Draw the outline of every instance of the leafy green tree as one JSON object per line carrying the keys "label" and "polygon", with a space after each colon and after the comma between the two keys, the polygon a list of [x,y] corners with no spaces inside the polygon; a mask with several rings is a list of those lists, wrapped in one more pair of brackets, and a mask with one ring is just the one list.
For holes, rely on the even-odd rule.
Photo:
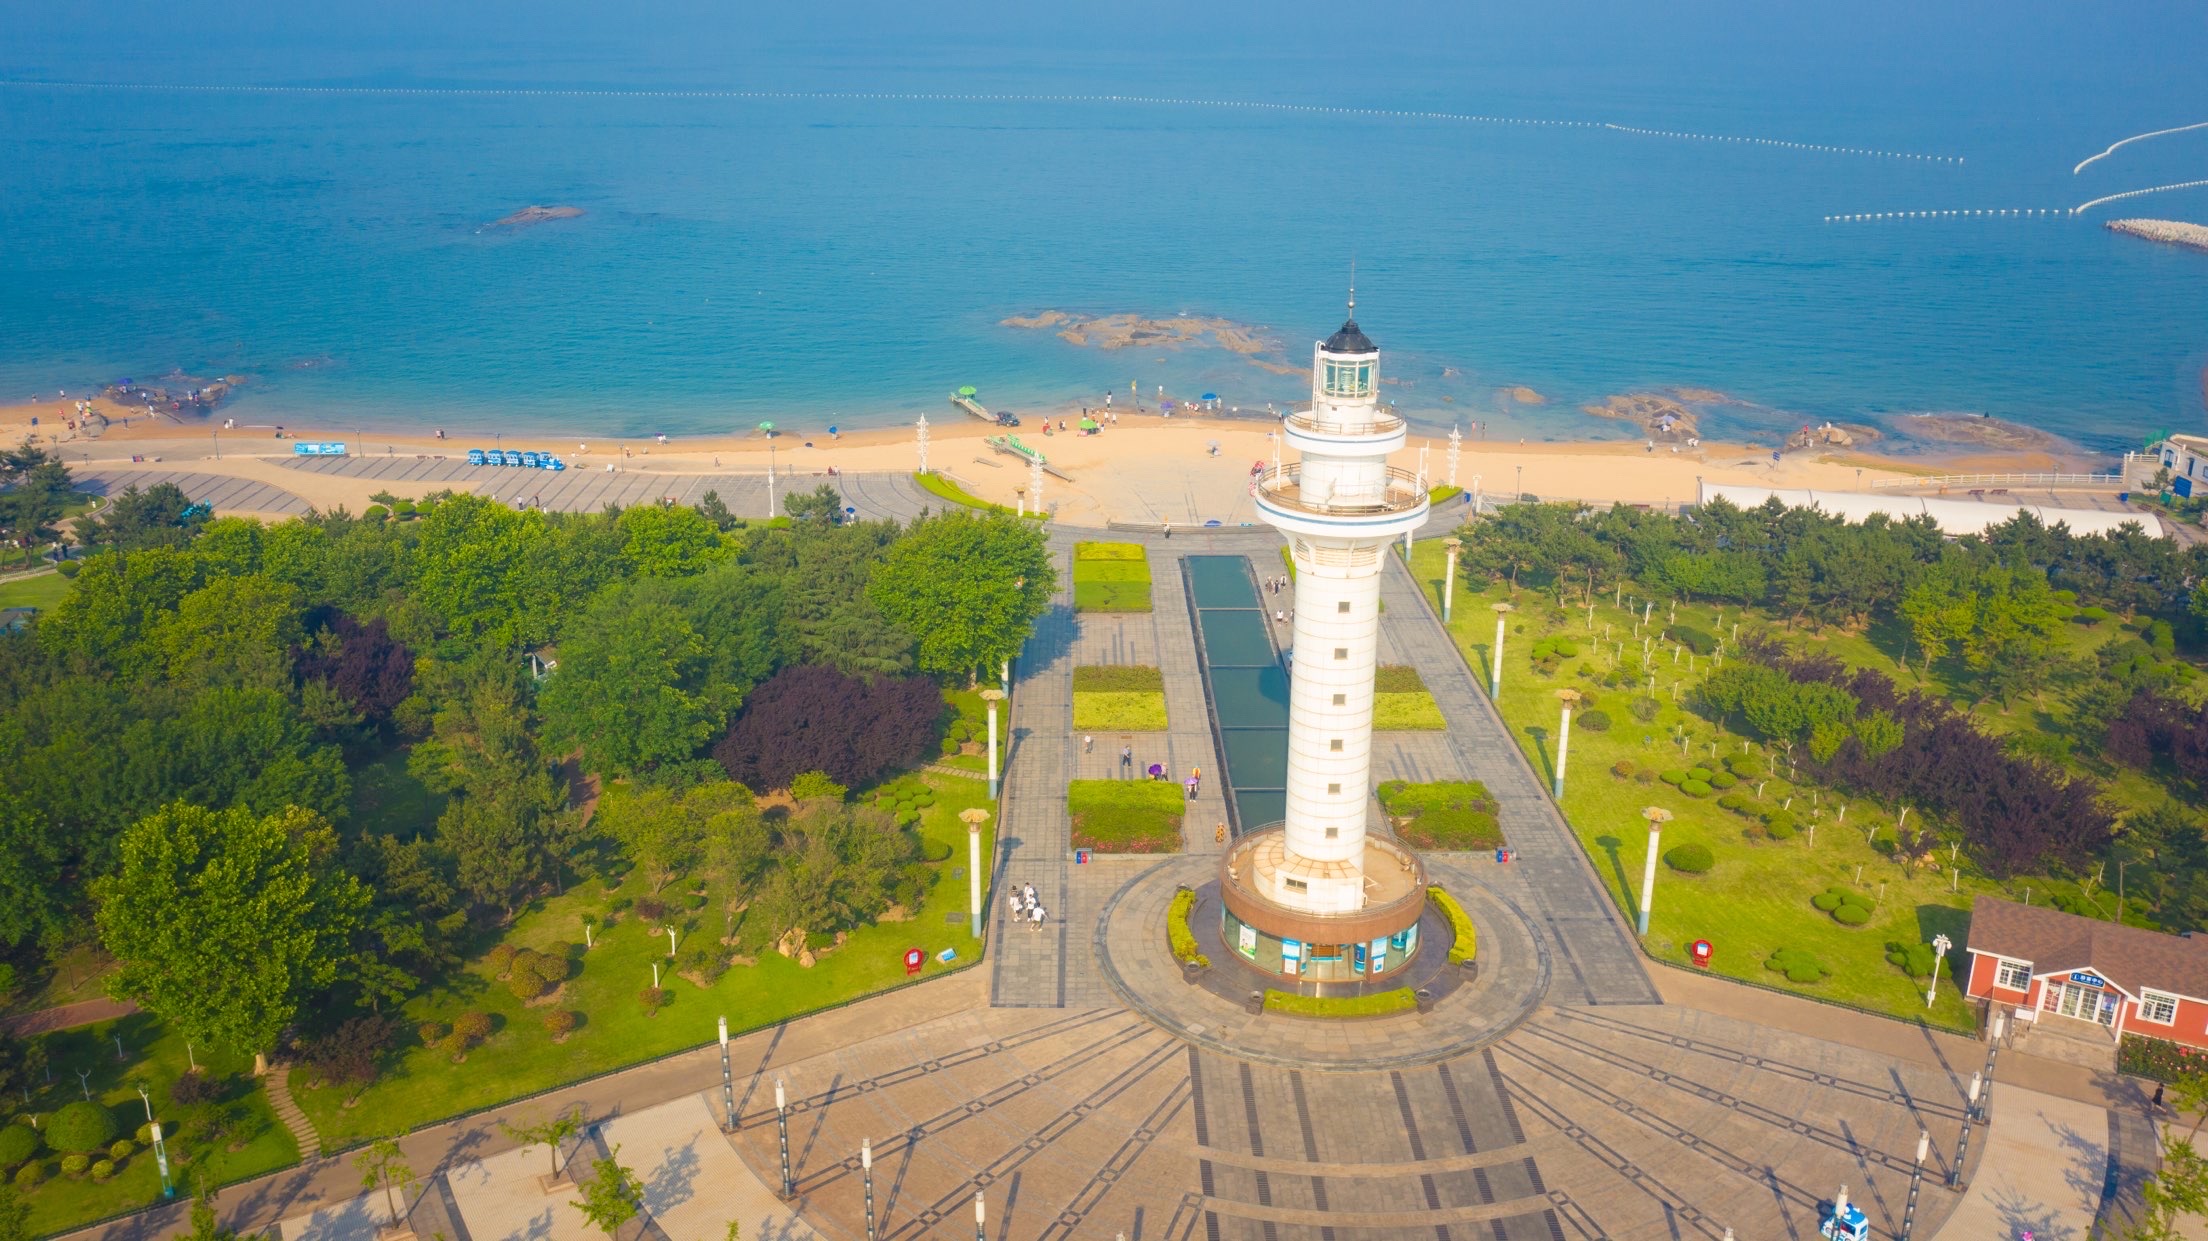
{"label": "leafy green tree", "polygon": [[63,513],[74,489],[70,473],[59,457],[37,447],[27,439],[17,448],[0,452],[0,538],[21,551],[26,563],[34,558],[40,545],[54,542],[59,534],[55,525]]}
{"label": "leafy green tree", "polygon": [[631,508],[623,511],[614,522],[623,539],[622,556],[636,575],[647,577],[687,577],[734,557],[741,543],[724,537],[712,519],[688,506],[656,505]]}
{"label": "leafy green tree", "polygon": [[2141,1185],[2142,1212],[2124,1234],[2139,1241],[2180,1241],[2198,1234],[2198,1220],[2208,1216],[2208,1161],[2195,1151],[2192,1136],[2178,1137],[2173,1130],[2163,1133],[2160,1168]]}
{"label": "leafy green tree", "polygon": [[640,788],[600,803],[596,825],[599,831],[619,842],[625,853],[649,877],[655,894],[696,863],[703,843],[703,824],[685,809],[682,796],[663,788]]}
{"label": "leafy green tree", "polygon": [[173,483],[162,482],[141,491],[133,482],[104,506],[77,519],[75,526],[77,542],[89,546],[99,546],[130,552],[159,547],[180,548],[186,545],[209,518],[205,509],[197,509],[190,497]]}
{"label": "leafy green tree", "polygon": [[538,1124],[520,1125],[500,1120],[500,1128],[508,1138],[525,1147],[543,1145],[548,1149],[549,1174],[554,1180],[559,1176],[561,1148],[570,1140],[583,1132],[588,1126],[586,1113],[579,1107],[574,1110],[557,1112]]}
{"label": "leafy green tree", "polygon": [[201,585],[202,567],[196,554],[175,547],[151,547],[128,553],[110,552],[86,558],[70,592],[39,624],[38,637],[54,651],[92,663],[121,668],[133,660],[138,642],[186,595]]}
{"label": "leafy green tree", "polygon": [[786,495],[783,499],[784,512],[797,524],[819,524],[834,525],[842,522],[844,505],[842,495],[833,487],[823,483],[810,492],[797,492]]}
{"label": "leafy green tree", "polygon": [[971,675],[1016,655],[1056,590],[1056,575],[1041,531],[1032,523],[1003,514],[961,510],[919,518],[889,550],[873,572],[868,594],[888,619],[918,637],[920,669],[940,675]]}
{"label": "leafy green tree", "polygon": [[41,1082],[48,1062],[43,1040],[20,1038],[8,1033],[0,1033],[0,1098],[18,1097]]}
{"label": "leafy green tree", "polygon": [[388,1138],[374,1141],[354,1159],[354,1168],[362,1173],[361,1188],[366,1189],[382,1188],[386,1195],[392,1224],[395,1229],[404,1217],[401,1207],[401,1198],[418,1178],[404,1158],[397,1142]]}
{"label": "leafy green tree", "polygon": [[635,1174],[617,1162],[620,1148],[617,1144],[607,1157],[593,1161],[593,1178],[583,1191],[583,1200],[570,1202],[589,1223],[605,1232],[609,1238],[615,1237],[620,1228],[639,1213],[642,1203],[643,1185]]}
{"label": "leafy green tree", "polygon": [[[59,930],[65,921],[67,885],[63,882],[63,863],[69,852],[52,822],[21,797],[0,786],[0,944],[15,946]],[[0,1093],[5,1093],[5,1065],[0,1063]]]}
{"label": "leafy green tree", "polygon": [[243,808],[216,812],[179,802],[137,823],[123,837],[120,872],[93,882],[102,945],[120,962],[109,989],[171,1022],[191,1041],[264,1054],[293,1019],[303,999],[334,982],[343,970],[348,943],[371,896],[363,885],[331,865],[337,841],[326,821],[296,807],[259,817]]}
{"label": "leafy green tree", "polygon": [[460,495],[441,500],[421,523],[411,561],[411,592],[455,637],[505,650],[534,645],[549,638],[564,599],[560,576],[567,567],[559,558],[552,527],[542,511],[519,512],[483,497]]}
{"label": "leafy green tree", "polygon": [[485,658],[460,671],[432,668],[428,678],[444,705],[434,715],[432,737],[416,746],[408,761],[409,771],[435,791],[452,796],[438,822],[438,840],[454,859],[458,886],[476,901],[512,913],[519,895],[560,861],[548,851],[554,816],[566,801],[565,789],[539,754],[513,664]]}
{"label": "leafy green tree", "polygon": [[12,1183],[0,1184],[0,1241],[30,1241],[36,1235],[29,1225],[31,1206]]}
{"label": "leafy green tree", "polygon": [[686,614],[660,586],[641,583],[635,588],[607,591],[567,628],[562,637],[560,667],[548,682],[541,698],[549,735],[557,745],[578,745],[591,768],[609,776],[625,776],[689,759],[725,722],[726,715],[701,690],[709,660],[706,646]]}
{"label": "leafy green tree", "polygon": [[278,688],[289,684],[292,652],[303,640],[302,603],[296,588],[256,574],[216,578],[178,600],[176,610],[156,623],[147,639],[158,653],[171,684],[192,688],[233,685]]}
{"label": "leafy green tree", "polygon": [[239,1234],[234,1230],[223,1227],[214,1205],[215,1195],[206,1172],[202,1169],[196,1174],[193,1204],[190,1213],[190,1231],[185,1235],[188,1241],[239,1241]]}

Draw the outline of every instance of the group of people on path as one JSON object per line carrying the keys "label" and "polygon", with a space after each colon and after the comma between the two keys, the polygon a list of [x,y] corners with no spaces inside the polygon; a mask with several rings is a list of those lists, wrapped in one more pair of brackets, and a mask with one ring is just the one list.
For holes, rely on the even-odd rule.
{"label": "group of people on path", "polygon": [[[1267,592],[1277,597],[1284,593],[1293,594],[1293,583],[1283,575],[1265,578],[1263,585]],[[1292,624],[1294,617],[1294,609],[1292,605],[1284,609],[1277,606],[1272,609],[1274,621],[1278,624]]]}
{"label": "group of people on path", "polygon": [[1042,907],[1032,884],[1026,884],[1009,896],[1010,920],[1015,923],[1024,922],[1033,930],[1040,931],[1047,918],[1047,911]]}

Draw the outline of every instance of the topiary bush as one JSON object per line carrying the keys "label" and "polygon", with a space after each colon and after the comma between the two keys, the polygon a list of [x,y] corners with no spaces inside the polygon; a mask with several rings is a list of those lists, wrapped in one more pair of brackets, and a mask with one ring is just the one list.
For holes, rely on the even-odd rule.
{"label": "topiary bush", "polygon": [[126,1138],[117,1140],[109,1146],[107,1153],[108,1157],[119,1164],[134,1154],[137,1147],[131,1140]]}
{"label": "topiary bush", "polygon": [[25,1163],[15,1171],[13,1180],[18,1187],[25,1188],[34,1187],[45,1179],[45,1169],[43,1163],[35,1159]]}
{"label": "topiary bush", "polygon": [[1798,831],[1798,823],[1792,812],[1782,808],[1775,808],[1763,815],[1763,824],[1766,832],[1775,840],[1788,840]]}
{"label": "topiary bush", "polygon": [[1630,759],[1620,759],[1611,766],[1612,775],[1619,779],[1629,779],[1634,775],[1636,764]]}
{"label": "topiary bush", "polygon": [[1822,980],[1829,972],[1813,954],[1799,948],[1783,947],[1773,952],[1765,963],[1765,969],[1783,974],[1789,981],[1799,984],[1813,984]]}
{"label": "topiary bush", "polygon": [[427,1021],[420,1024],[417,1028],[418,1037],[425,1046],[434,1045],[448,1037],[452,1030],[448,1024],[438,1021]]}
{"label": "topiary bush", "polygon": [[102,1159],[90,1165],[90,1174],[95,1181],[104,1181],[109,1179],[116,1173],[116,1165],[112,1160]]}
{"label": "topiary bush", "polygon": [[521,951],[511,944],[499,943],[490,949],[485,958],[487,963],[500,977],[504,977]]}
{"label": "topiary bush", "polygon": [[0,1129],[0,1170],[13,1168],[36,1155],[41,1148],[42,1142],[37,1132],[25,1125],[16,1122]]}
{"label": "topiary bush", "polygon": [[826,772],[814,770],[797,773],[792,779],[789,790],[792,797],[798,801],[818,799],[842,801],[849,791],[846,786],[833,780]]}
{"label": "topiary bush", "polygon": [[1584,711],[1576,720],[1581,727],[1591,731],[1601,732],[1609,730],[1612,722],[1608,714],[1600,709]]}
{"label": "topiary bush", "polygon": [[562,1041],[580,1025],[580,1016],[576,1011],[556,1009],[545,1014],[542,1020],[545,1028],[555,1041]]}
{"label": "topiary bush", "polygon": [[572,955],[574,946],[566,943],[553,944],[550,950],[539,954],[535,966],[535,974],[549,986],[555,986],[567,980],[571,975],[573,967]]}
{"label": "topiary bush", "polygon": [[140,1147],[149,1146],[152,1141],[152,1122],[140,1124],[135,1132],[135,1140]]}
{"label": "topiary bush", "polygon": [[1927,978],[1932,974],[1936,963],[1936,955],[1929,944],[1898,941],[1888,941],[1886,945],[1886,960],[1912,978]]}
{"label": "topiary bush", "polygon": [[79,1153],[66,1155],[60,1162],[61,1171],[66,1175],[75,1178],[84,1176],[90,1170],[91,1160],[88,1155]]}
{"label": "topiary bush", "polygon": [[648,1017],[653,1017],[671,1001],[671,992],[662,987],[646,987],[639,992],[639,1001]]}
{"label": "topiary bush", "polygon": [[1662,854],[1664,863],[1673,870],[1685,874],[1705,874],[1714,867],[1714,857],[1710,849],[1700,843],[1690,843],[1676,846]]}
{"label": "topiary bush", "polygon": [[1666,769],[1660,773],[1658,778],[1663,782],[1670,785],[1676,786],[1682,783],[1688,778],[1688,774],[1685,770],[1677,769]]}
{"label": "topiary bush", "polygon": [[652,925],[657,926],[663,922],[668,912],[666,904],[655,898],[646,897],[638,899],[634,906],[638,915]]}
{"label": "topiary bush", "polygon": [[1872,918],[1872,911],[1868,908],[1858,905],[1844,903],[1832,912],[1834,920],[1846,926],[1860,926],[1865,924]]}
{"label": "topiary bush", "polygon": [[1667,633],[1671,638],[1698,656],[1707,656],[1715,651],[1717,640],[1711,635],[1703,631],[1684,625],[1672,625]]}
{"label": "topiary bush", "polygon": [[1661,704],[1652,697],[1635,697],[1629,704],[1629,712],[1636,721],[1646,724],[1653,721],[1660,712]]}
{"label": "topiary bush", "polygon": [[1832,915],[1835,920],[1846,926],[1862,926],[1872,918],[1873,906],[1869,897],[1855,890],[1836,885],[1812,898],[1811,902],[1814,907]]}
{"label": "topiary bush", "polygon": [[1688,769],[1688,778],[1698,780],[1708,784],[1714,773],[1708,768],[1698,765]]}
{"label": "topiary bush", "polygon": [[1724,764],[1730,773],[1741,780],[1755,780],[1762,776],[1764,769],[1758,756],[1747,753],[1739,753],[1725,758]]}
{"label": "topiary bush", "polygon": [[1681,792],[1689,796],[1700,798],[1709,796],[1712,791],[1712,786],[1703,780],[1689,778],[1681,782],[1679,786]]}
{"label": "topiary bush", "polygon": [[1658,774],[1655,769],[1645,766],[1641,766],[1636,769],[1634,776],[1635,782],[1645,786],[1655,782]]}
{"label": "topiary bush", "polygon": [[1727,772],[1718,771],[1713,773],[1708,778],[1707,782],[1714,788],[1722,790],[1734,787],[1738,782],[1737,778]]}
{"label": "topiary bush", "polygon": [[526,1003],[538,998],[550,989],[543,979],[532,969],[517,968],[509,974],[507,985],[511,993],[518,999]]}
{"label": "topiary bush", "polygon": [[1717,804],[1723,809],[1734,812],[1740,812],[1748,803],[1746,798],[1736,793],[1725,793],[1717,799]]}
{"label": "topiary bush", "polygon": [[55,1150],[66,1153],[88,1153],[102,1149],[117,1136],[119,1130],[112,1111],[99,1103],[81,1100],[66,1104],[51,1117],[45,1127],[45,1140]]}

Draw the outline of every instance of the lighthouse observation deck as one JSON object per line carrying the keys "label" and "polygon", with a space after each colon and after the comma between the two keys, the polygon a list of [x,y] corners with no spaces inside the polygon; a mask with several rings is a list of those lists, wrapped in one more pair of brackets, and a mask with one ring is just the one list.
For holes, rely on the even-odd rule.
{"label": "lighthouse observation deck", "polygon": [[1330,484],[1323,492],[1303,487],[1303,463],[1290,463],[1267,470],[1257,480],[1259,502],[1295,514],[1326,518],[1385,517],[1411,514],[1425,508],[1429,496],[1418,473],[1399,467],[1388,466],[1371,484],[1359,485]]}

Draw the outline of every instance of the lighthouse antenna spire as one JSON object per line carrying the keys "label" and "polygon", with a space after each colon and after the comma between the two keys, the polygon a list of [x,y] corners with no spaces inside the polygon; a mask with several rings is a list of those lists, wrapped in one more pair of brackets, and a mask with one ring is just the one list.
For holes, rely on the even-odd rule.
{"label": "lighthouse antenna spire", "polygon": [[1356,260],[1353,252],[1351,261],[1348,300],[1349,317],[1354,319],[1355,299],[1355,286]]}

